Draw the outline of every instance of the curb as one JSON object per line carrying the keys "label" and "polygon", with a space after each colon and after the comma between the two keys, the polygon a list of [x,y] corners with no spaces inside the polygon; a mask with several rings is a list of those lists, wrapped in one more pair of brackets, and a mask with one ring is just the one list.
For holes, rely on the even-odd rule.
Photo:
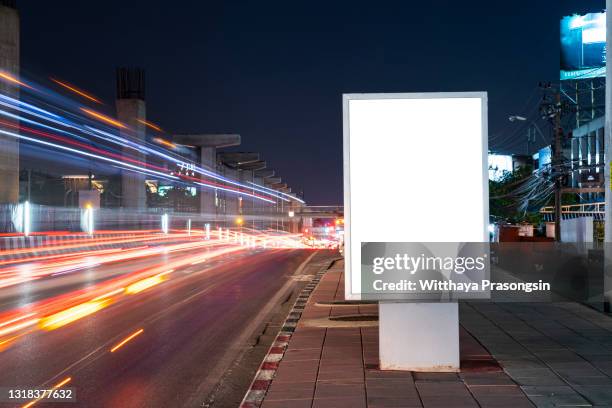
{"label": "curb", "polygon": [[268,389],[272,381],[275,376],[280,362],[283,357],[294,331],[311,294],[318,284],[322,277],[337,259],[333,259],[325,263],[325,266],[318,271],[315,276],[301,291],[275,339],[269,349],[240,405],[240,408],[257,408],[261,406]]}

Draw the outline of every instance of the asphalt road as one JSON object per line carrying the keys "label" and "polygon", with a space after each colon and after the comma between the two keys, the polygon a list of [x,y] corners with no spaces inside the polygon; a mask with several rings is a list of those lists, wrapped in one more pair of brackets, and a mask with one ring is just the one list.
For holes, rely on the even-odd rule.
{"label": "asphalt road", "polygon": [[[0,353],[0,387],[32,388],[49,387],[69,377],[71,381],[64,386],[74,388],[77,403],[52,404],[39,401],[34,406],[67,407],[164,407],[200,407],[225,370],[245,346],[245,340],[266,311],[283,302],[280,292],[294,284],[293,273],[314,252],[310,250],[275,249],[261,250],[248,250],[217,257],[209,262],[184,267],[173,271],[171,279],[142,291],[136,296],[127,296],[100,311],[52,331],[37,330],[24,336]],[[100,266],[79,272],[95,281],[134,269],[162,265],[173,260],[174,255],[160,255],[128,262]],[[30,285],[26,295],[35,300],[88,285],[73,277],[55,276]],[[2,308],[11,307],[21,302],[19,296],[12,292],[3,299]],[[110,350],[133,335],[131,339],[115,350]],[[15,291],[24,294],[23,284]],[[20,403],[0,406],[22,406]]]}

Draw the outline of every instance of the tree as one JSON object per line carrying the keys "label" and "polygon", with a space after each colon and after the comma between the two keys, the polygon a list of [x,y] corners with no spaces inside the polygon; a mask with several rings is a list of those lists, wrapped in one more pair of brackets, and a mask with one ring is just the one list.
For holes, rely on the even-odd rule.
{"label": "tree", "polygon": [[502,176],[497,180],[489,180],[489,192],[490,196],[489,207],[491,218],[495,221],[505,221],[511,223],[527,222],[536,224],[541,222],[541,217],[539,210],[542,205],[546,205],[551,199],[551,195],[540,197],[536,200],[531,200],[533,190],[543,187],[533,172],[531,166],[523,166],[513,172],[504,171]]}

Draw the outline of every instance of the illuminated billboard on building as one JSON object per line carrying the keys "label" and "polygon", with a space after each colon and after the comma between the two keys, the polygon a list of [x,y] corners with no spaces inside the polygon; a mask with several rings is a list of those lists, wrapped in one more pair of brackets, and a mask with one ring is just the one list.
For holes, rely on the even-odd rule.
{"label": "illuminated billboard on building", "polygon": [[605,77],[606,53],[606,16],[605,12],[566,16],[561,21],[561,63],[560,80],[584,79],[599,77]]}

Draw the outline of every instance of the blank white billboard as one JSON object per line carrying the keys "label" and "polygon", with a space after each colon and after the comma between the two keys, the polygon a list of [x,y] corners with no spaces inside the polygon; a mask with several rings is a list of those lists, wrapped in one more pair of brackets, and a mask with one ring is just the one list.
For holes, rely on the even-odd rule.
{"label": "blank white billboard", "polygon": [[361,292],[361,243],[372,242],[488,242],[488,236],[487,92],[463,93],[365,94],[348,94],[343,96],[344,144],[345,243],[345,291],[347,299],[359,300]]}

